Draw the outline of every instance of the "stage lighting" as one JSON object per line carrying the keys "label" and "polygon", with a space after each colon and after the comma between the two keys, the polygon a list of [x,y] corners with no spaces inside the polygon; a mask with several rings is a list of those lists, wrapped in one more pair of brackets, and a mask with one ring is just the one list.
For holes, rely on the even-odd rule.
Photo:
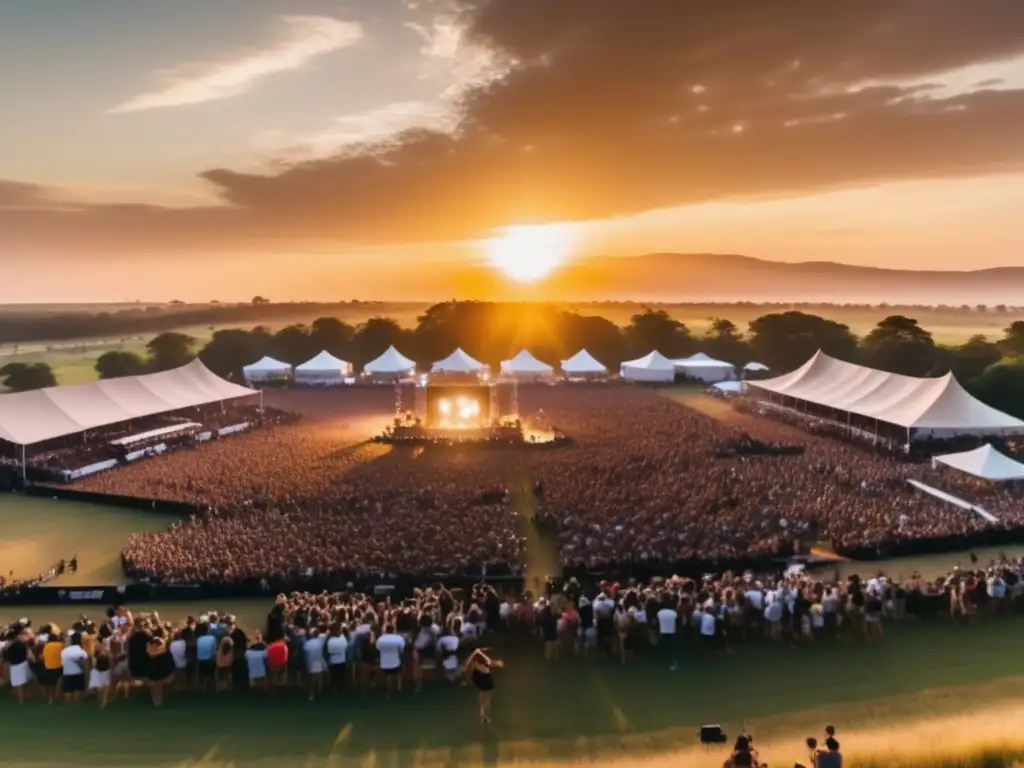
{"label": "stage lighting", "polygon": [[446,417],[451,414],[451,404],[449,400],[445,399],[438,400],[438,409],[441,414]]}

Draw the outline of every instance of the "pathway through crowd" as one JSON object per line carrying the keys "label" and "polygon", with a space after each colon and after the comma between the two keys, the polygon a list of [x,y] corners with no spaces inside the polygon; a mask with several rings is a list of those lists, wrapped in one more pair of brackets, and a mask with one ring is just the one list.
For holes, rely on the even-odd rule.
{"label": "pathway through crowd", "polygon": [[536,596],[543,595],[548,578],[560,573],[556,535],[545,526],[539,525],[535,517],[539,501],[531,479],[524,476],[512,488],[512,505],[517,514],[517,525],[518,535],[525,540],[524,580],[526,589]]}

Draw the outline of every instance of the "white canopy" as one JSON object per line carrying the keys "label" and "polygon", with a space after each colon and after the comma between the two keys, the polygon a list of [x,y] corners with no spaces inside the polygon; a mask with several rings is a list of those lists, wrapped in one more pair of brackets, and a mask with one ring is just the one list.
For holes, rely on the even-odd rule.
{"label": "white canopy", "polygon": [[335,383],[343,381],[345,377],[352,373],[352,364],[338,358],[327,351],[323,351],[303,364],[296,366],[294,376],[296,383]]}
{"label": "white canopy", "polygon": [[647,355],[635,360],[623,362],[620,368],[621,377],[628,380],[652,382],[669,382],[674,381],[676,368],[674,362],[657,351],[653,351]]}
{"label": "white canopy", "polygon": [[551,375],[554,371],[553,367],[539,360],[527,350],[523,349],[512,359],[501,362],[500,367],[503,374],[518,376],[537,377]]}
{"label": "white canopy", "polygon": [[759,362],[753,361],[748,363],[744,366],[743,370],[749,372],[764,372],[770,370],[769,366]]}
{"label": "white canopy", "polygon": [[252,382],[257,382],[285,378],[292,372],[292,366],[268,356],[265,356],[259,360],[243,367],[243,373],[247,381]]}
{"label": "white canopy", "polygon": [[431,369],[431,373],[480,373],[490,370],[488,366],[476,360],[463,351],[461,348],[458,348],[447,357],[434,363]]}
{"label": "white canopy", "polygon": [[184,366],[169,371],[0,395],[0,438],[17,444],[26,445],[138,418],[255,394],[254,390],[226,381],[215,375],[198,358]]}
{"label": "white canopy", "polygon": [[1024,479],[1024,464],[1020,463],[996,450],[990,443],[973,450],[958,453],[935,456],[932,462],[938,462],[974,476],[997,481]]}
{"label": "white canopy", "polygon": [[804,365],[788,374],[759,381],[748,381],[748,386],[916,430],[920,434],[931,435],[1024,433],[1024,422],[983,403],[967,392],[951,374],[936,378],[918,378],[885,372],[838,360],[819,351]]}
{"label": "white canopy", "polygon": [[581,349],[580,351],[568,359],[561,361],[561,368],[564,373],[568,375],[585,375],[602,374],[607,373],[607,367],[596,359],[585,349]]}
{"label": "white canopy", "polygon": [[374,360],[364,365],[363,372],[370,374],[403,375],[415,373],[415,362],[401,354],[394,346],[390,346],[383,354]]}
{"label": "white canopy", "polygon": [[716,360],[703,353],[698,353],[690,357],[673,360],[676,370],[691,379],[695,379],[709,383],[731,379],[735,377],[735,367],[730,363],[723,361]]}
{"label": "white canopy", "polygon": [[720,381],[711,385],[713,389],[723,394],[732,395],[741,395],[746,393],[746,382],[733,380],[731,381]]}

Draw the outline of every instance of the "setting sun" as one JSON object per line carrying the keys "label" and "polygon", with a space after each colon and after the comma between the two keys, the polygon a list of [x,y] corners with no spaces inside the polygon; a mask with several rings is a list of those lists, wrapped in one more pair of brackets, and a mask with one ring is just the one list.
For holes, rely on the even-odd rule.
{"label": "setting sun", "polygon": [[489,259],[493,265],[513,280],[524,282],[536,281],[548,275],[564,261],[569,251],[569,239],[564,228],[559,226],[514,226],[500,230],[499,234],[487,241],[486,246]]}

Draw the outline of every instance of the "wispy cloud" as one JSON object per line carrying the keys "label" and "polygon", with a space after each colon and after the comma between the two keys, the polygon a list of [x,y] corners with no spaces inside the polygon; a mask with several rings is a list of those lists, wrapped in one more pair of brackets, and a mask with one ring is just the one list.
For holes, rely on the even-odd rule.
{"label": "wispy cloud", "polygon": [[316,57],[350,46],[363,38],[363,29],[358,23],[341,21],[330,17],[305,15],[289,15],[280,18],[287,30],[283,38],[271,47],[263,50],[250,51],[222,61],[195,65],[162,73],[163,84],[158,89],[140,94],[113,108],[110,113],[124,113],[197,104],[230,98],[246,92],[260,79],[275,74],[298,69]]}

